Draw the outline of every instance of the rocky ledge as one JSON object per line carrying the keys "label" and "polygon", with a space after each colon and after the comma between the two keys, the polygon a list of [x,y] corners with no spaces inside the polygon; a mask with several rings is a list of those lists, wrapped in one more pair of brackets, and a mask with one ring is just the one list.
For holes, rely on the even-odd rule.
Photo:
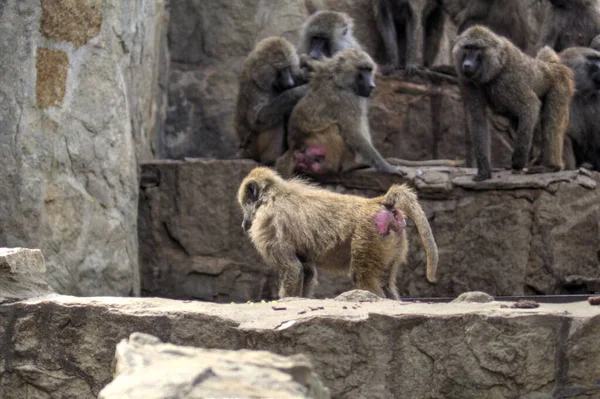
{"label": "rocky ledge", "polygon": [[[402,178],[369,170],[321,178],[319,182],[335,191],[372,197],[386,192],[391,184],[406,182],[416,188],[440,250],[439,281],[435,286],[425,280],[425,255],[415,228],[409,225],[411,244],[408,263],[399,273],[398,288],[403,297],[455,296],[466,291],[480,290],[495,296],[533,294],[585,293],[596,291],[600,283],[600,188],[600,174],[584,170],[534,175],[517,175],[497,170],[491,180],[475,183],[472,179],[475,169],[438,167],[434,168],[407,168],[408,175]],[[160,161],[143,164],[139,211],[140,262],[143,295],[177,298],[193,298],[222,302],[274,299],[276,292],[276,273],[265,266],[240,227],[242,219],[236,196],[240,182],[251,169],[257,166],[253,161],[200,160]],[[332,278],[321,272],[317,297],[333,297],[351,288],[350,280],[343,277]]]}
{"label": "rocky ledge", "polygon": [[82,298],[59,296],[34,299],[0,306],[0,397],[5,399],[74,397],[93,398],[112,380],[111,369],[117,343],[136,332],[151,334],[168,343],[211,349],[242,349],[265,350],[281,355],[304,354],[311,362],[317,375],[335,398],[375,397],[380,398],[544,398],[560,397],[583,398],[600,396],[600,307],[581,302],[566,304],[543,304],[533,309],[514,309],[501,302],[432,304],[383,300],[369,302],[369,296],[347,295],[341,300],[288,300],[275,303],[220,304],[147,298]]}

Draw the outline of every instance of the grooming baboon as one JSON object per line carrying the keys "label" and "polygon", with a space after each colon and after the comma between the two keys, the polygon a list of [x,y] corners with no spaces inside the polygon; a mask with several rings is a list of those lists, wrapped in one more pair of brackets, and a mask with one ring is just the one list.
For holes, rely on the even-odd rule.
{"label": "grooming baboon", "polygon": [[588,48],[574,47],[567,49],[560,53],[561,62],[568,66],[573,72],[575,83],[575,93],[570,105],[570,114],[564,153],[567,169],[573,169],[587,163],[595,170],[600,171],[600,52]]}
{"label": "grooming baboon", "polygon": [[387,173],[406,174],[398,165],[409,166],[460,166],[463,162],[448,160],[414,161],[394,160],[395,166],[385,160],[372,144],[368,118],[368,98],[375,87],[374,71],[375,65],[367,53],[356,49],[346,49],[323,61],[306,60],[310,74],[309,90],[293,109],[288,126],[288,150],[276,163],[278,170],[287,178],[295,172],[314,174],[338,173],[368,166]]}
{"label": "grooming baboon", "polygon": [[404,68],[405,74],[414,75],[422,67],[431,67],[438,52],[443,34],[444,17],[443,12],[437,0],[373,0],[373,12],[375,16],[376,24],[382,39],[388,62],[382,69],[383,73],[391,72],[393,69]]}
{"label": "grooming baboon", "polygon": [[448,14],[455,25],[459,34],[463,32],[470,27],[476,25],[484,25],[497,34],[505,37],[512,41],[519,48],[524,51],[528,49],[531,35],[531,30],[527,19],[528,5],[528,1],[524,0],[439,0],[443,8]]}
{"label": "grooming baboon", "polygon": [[285,39],[280,37],[270,37],[260,41],[246,59],[243,65],[240,78],[235,120],[236,128],[240,141],[240,150],[237,156],[241,158],[250,158],[265,164],[272,164],[284,152],[284,120],[294,106],[307,90],[304,74],[299,67],[299,60],[294,46]]}
{"label": "grooming baboon", "polygon": [[600,34],[600,2],[597,0],[546,0],[545,16],[537,46],[538,50],[544,46],[548,46],[559,52],[570,47],[588,47],[596,35]]}
{"label": "grooming baboon", "polygon": [[353,20],[345,13],[333,11],[319,11],[309,17],[302,28],[300,43],[298,49],[298,54],[308,54],[311,58],[316,59],[323,57],[332,57],[335,53],[348,48],[362,49],[353,35]]}
{"label": "grooming baboon", "polygon": [[251,171],[239,187],[238,200],[243,212],[243,227],[267,265],[279,270],[279,297],[299,296],[310,297],[316,282],[316,266],[330,271],[351,275],[357,288],[367,290],[382,297],[399,298],[396,286],[396,278],[398,267],[405,262],[408,249],[405,227],[405,215],[414,221],[421,237],[427,256],[427,280],[435,283],[438,260],[438,250],[426,216],[418,203],[416,194],[404,185],[393,185],[385,195],[372,199],[335,193],[294,179],[287,181],[268,168],[260,167]]}
{"label": "grooming baboon", "polygon": [[516,143],[512,158],[512,169],[522,170],[526,165],[535,128],[541,122],[542,144],[540,159],[542,166],[535,169],[538,171],[555,171],[563,168],[562,154],[564,134],[568,123],[569,104],[573,91],[572,72],[561,63],[557,55],[548,47],[544,48],[535,59],[523,53],[507,39],[499,36],[483,26],[476,26],[468,29],[458,37],[453,48],[453,56],[465,98],[470,121],[473,145],[478,171],[473,180],[483,180],[491,178],[490,155],[490,140],[486,113],[488,105],[494,112],[508,116],[516,132]]}

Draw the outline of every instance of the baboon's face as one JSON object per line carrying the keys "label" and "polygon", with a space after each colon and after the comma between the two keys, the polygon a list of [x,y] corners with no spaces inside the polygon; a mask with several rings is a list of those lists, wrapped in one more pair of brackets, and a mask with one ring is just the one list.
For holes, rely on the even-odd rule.
{"label": "baboon's face", "polygon": [[277,76],[274,85],[274,90],[277,92],[282,92],[289,89],[293,88],[296,84],[294,77],[293,68],[290,64],[281,68],[277,70]]}
{"label": "baboon's face", "polygon": [[365,97],[369,97],[373,90],[376,86],[374,76],[373,69],[369,67],[362,67],[358,69],[355,81],[355,91],[358,96]]}
{"label": "baboon's face", "polygon": [[461,57],[460,66],[462,74],[464,77],[470,80],[476,80],[481,71],[483,63],[483,51],[481,48],[474,46],[467,45],[461,48]]}
{"label": "baboon's face", "polygon": [[243,216],[242,228],[247,234],[250,230],[257,210],[260,205],[260,187],[255,181],[251,181],[246,184],[240,204],[242,208]]}
{"label": "baboon's face", "polygon": [[587,71],[589,79],[593,86],[596,91],[600,90],[600,58],[592,57],[587,57]]}
{"label": "baboon's face", "polygon": [[315,35],[310,38],[309,50],[309,54],[312,59],[319,59],[323,57],[327,57],[327,58],[331,57],[332,53],[331,47],[331,43],[330,39],[323,35]]}

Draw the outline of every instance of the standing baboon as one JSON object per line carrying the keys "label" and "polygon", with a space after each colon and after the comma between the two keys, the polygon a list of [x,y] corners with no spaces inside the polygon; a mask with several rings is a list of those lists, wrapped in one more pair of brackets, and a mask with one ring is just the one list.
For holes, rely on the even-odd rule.
{"label": "standing baboon", "polygon": [[388,61],[382,69],[383,74],[403,67],[406,75],[414,75],[420,67],[431,67],[438,52],[443,34],[444,17],[442,9],[436,0],[373,0],[373,11],[375,16],[376,24],[382,38]]}
{"label": "standing baboon", "polygon": [[547,45],[558,52],[570,47],[585,47],[589,46],[596,35],[600,34],[600,2],[597,0],[546,0],[545,16],[537,46],[537,50]]}
{"label": "standing baboon", "polygon": [[348,48],[362,49],[353,35],[353,20],[345,13],[333,11],[319,11],[308,18],[302,29],[300,43],[298,49],[298,54],[308,54],[311,58],[316,59],[323,57],[332,57],[335,53]]}
{"label": "standing baboon", "polygon": [[566,168],[573,169],[587,163],[595,170],[600,171],[600,52],[587,48],[574,47],[567,49],[560,53],[561,62],[568,66],[573,72],[575,83],[575,93],[570,105],[570,114],[564,153],[565,152]]}
{"label": "standing baboon", "polygon": [[358,155],[368,165],[385,172],[404,174],[401,169],[388,163],[372,145],[368,121],[368,98],[375,87],[375,64],[366,52],[355,49],[346,49],[321,62],[313,61],[309,62],[310,79],[309,90],[293,109],[288,126],[288,150],[277,162],[277,168],[286,178],[295,171],[309,173],[337,173],[355,166],[354,160]]}
{"label": "standing baboon", "polygon": [[307,90],[303,74],[299,66],[299,60],[294,46],[285,39],[280,37],[270,37],[259,42],[245,60],[241,72],[235,120],[236,130],[240,140],[240,150],[237,156],[241,158],[250,158],[265,164],[272,164],[284,152],[284,120],[294,106]]}
{"label": "standing baboon", "polygon": [[335,193],[305,183],[296,179],[287,181],[268,168],[261,167],[253,169],[241,184],[238,194],[238,201],[243,211],[243,227],[267,265],[277,269],[279,273],[279,297],[299,296],[310,297],[316,282],[316,265],[332,272],[348,274],[352,277],[357,288],[367,290],[382,297],[399,298],[396,286],[397,269],[405,262],[408,250],[405,215],[414,221],[421,237],[427,256],[427,280],[435,283],[438,260],[438,250],[426,216],[418,203],[416,194],[405,185],[393,185],[385,195],[372,199]]}
{"label": "standing baboon", "polygon": [[490,140],[486,113],[488,106],[496,113],[508,116],[516,132],[516,143],[512,158],[512,169],[521,170],[526,166],[534,131],[537,125],[541,122],[542,144],[540,159],[543,166],[536,169],[542,171],[555,171],[563,168],[562,154],[564,134],[568,123],[569,103],[573,93],[573,83],[571,70],[560,63],[558,56],[548,47],[544,48],[535,59],[523,53],[509,40],[499,36],[483,26],[476,26],[468,29],[458,37],[453,48],[453,56],[465,98],[470,121],[473,144],[478,171],[473,180],[485,180],[491,178],[490,155]]}
{"label": "standing baboon", "polygon": [[443,8],[448,14],[455,25],[459,34],[463,32],[470,27],[476,25],[484,25],[497,34],[505,37],[512,41],[517,47],[524,51],[528,50],[531,31],[527,18],[528,4],[527,0],[439,0]]}

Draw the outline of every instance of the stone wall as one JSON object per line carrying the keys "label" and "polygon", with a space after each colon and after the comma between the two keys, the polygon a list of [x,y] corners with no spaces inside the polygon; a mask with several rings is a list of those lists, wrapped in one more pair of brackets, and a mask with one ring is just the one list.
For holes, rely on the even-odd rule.
{"label": "stone wall", "polygon": [[[99,391],[111,381],[115,345],[135,331],[152,334],[169,343],[203,348],[264,350],[281,355],[303,354],[308,357],[323,384],[330,389],[333,398],[480,399],[508,398],[512,399],[599,398],[598,376],[600,372],[600,307],[583,302],[568,304],[542,304],[536,309],[510,309],[511,303],[413,304],[388,300],[377,302],[359,302],[351,298],[344,301],[295,300],[271,304],[229,305],[193,302],[186,303],[158,298],[88,298],[58,297],[30,300],[0,307],[0,346],[3,352],[0,367],[0,396],[4,399],[40,398],[97,398]],[[172,375],[173,366],[163,371],[166,376]],[[180,376],[194,371],[188,368]],[[171,353],[182,352],[172,347]]]}
{"label": "stone wall", "polygon": [[138,190],[137,160],[152,159],[165,101],[160,101],[159,72],[167,66],[157,60],[166,56],[166,15],[163,0],[149,2],[106,0],[9,0],[0,2],[0,166],[0,178],[0,246],[23,246],[41,249],[47,261],[48,282],[59,292],[81,295],[126,295],[139,293],[137,226],[136,218]]}
{"label": "stone wall", "polygon": [[[594,173],[591,178],[576,171],[539,175],[512,175],[508,172],[496,172],[493,179],[475,184],[471,179],[475,171],[471,169],[415,169],[404,179],[368,171],[354,173],[337,178],[324,179],[320,182],[335,191],[372,197],[385,192],[391,184],[405,181],[416,187],[422,205],[429,219],[440,252],[439,281],[435,286],[425,280],[425,255],[416,231],[412,226],[409,231],[411,246],[407,265],[400,270],[398,282],[399,292],[403,297],[455,296],[466,291],[479,290],[494,295],[552,294],[594,291],[585,284],[600,281],[600,189],[596,187],[600,174]],[[256,164],[249,161],[198,160],[194,161],[160,161],[144,164],[139,213],[140,263],[143,295],[198,299],[222,302],[270,299],[276,296],[276,272],[265,267],[241,227],[241,213],[235,196],[241,180]],[[332,297],[352,287],[350,280],[321,273],[317,297]]]}

